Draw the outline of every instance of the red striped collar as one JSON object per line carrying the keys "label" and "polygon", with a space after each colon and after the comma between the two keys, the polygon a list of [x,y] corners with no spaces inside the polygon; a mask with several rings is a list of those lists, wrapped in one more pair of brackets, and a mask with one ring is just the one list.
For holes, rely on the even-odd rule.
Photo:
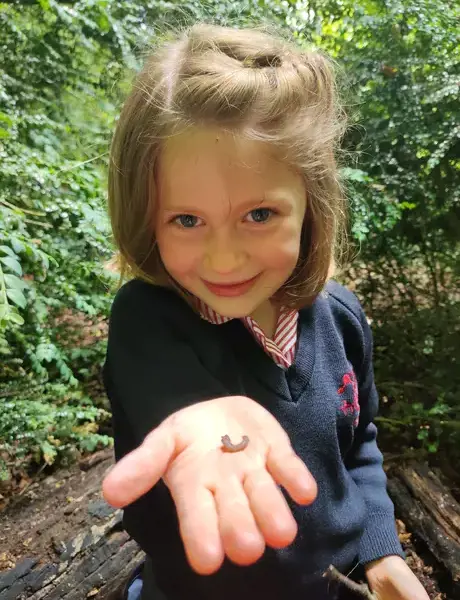
{"label": "red striped collar", "polygon": [[[297,339],[298,310],[286,308],[282,308],[278,320],[275,332],[273,339],[267,337],[254,319],[249,316],[240,319],[265,351],[274,361],[280,367],[286,369],[290,367],[294,361]],[[205,303],[198,299],[197,304],[202,318],[214,324],[222,324],[233,319],[231,317],[225,317],[220,315]]]}

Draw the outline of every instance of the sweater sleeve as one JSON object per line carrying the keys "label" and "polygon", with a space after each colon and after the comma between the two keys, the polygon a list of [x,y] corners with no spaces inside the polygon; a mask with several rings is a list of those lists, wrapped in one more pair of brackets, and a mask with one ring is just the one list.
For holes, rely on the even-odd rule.
{"label": "sweater sleeve", "polygon": [[327,290],[334,300],[334,312],[337,324],[342,333],[344,345],[349,359],[353,366],[358,382],[358,393],[360,408],[359,422],[356,428],[353,444],[345,458],[345,466],[361,493],[367,508],[367,521],[361,541],[359,553],[360,563],[365,564],[386,556],[397,555],[405,558],[397,533],[393,503],[387,491],[387,479],[383,466],[383,456],[377,444],[377,428],[374,422],[379,406],[379,400],[374,380],[374,371],[372,359],[373,347],[372,332],[358,298],[351,292],[333,280],[328,285]]}
{"label": "sweater sleeve", "polygon": [[186,312],[187,324],[193,322],[194,314],[188,314],[189,309],[180,298],[170,292],[139,281],[132,281],[121,288],[114,299],[109,320],[108,344],[104,369],[104,380],[106,391],[114,413],[123,414],[124,425],[117,428],[115,434],[115,449],[117,459],[140,444],[148,433],[170,415],[179,410],[196,402],[227,395],[226,390],[204,367],[194,349],[186,326],[181,328],[182,315]]}
{"label": "sweater sleeve", "polygon": [[[104,384],[111,405],[115,456],[116,462],[140,445],[147,434],[171,414],[189,405],[213,398],[229,395],[225,387],[207,370],[197,342],[197,332],[204,332],[201,321],[176,293],[135,280],[126,284],[118,291],[111,308],[106,358],[103,370]],[[154,487],[123,510],[123,524],[126,531],[150,557],[156,554],[160,545],[166,555],[174,555],[177,560],[161,567],[161,578],[174,579],[174,575],[166,570],[176,568],[180,561],[185,565],[186,559],[180,535],[175,508],[167,486],[160,480]],[[214,361],[220,360],[220,352],[215,352]]]}
{"label": "sweater sleeve", "polygon": [[373,342],[371,330],[360,304],[355,300],[358,305],[353,312],[359,319],[362,331],[363,348],[361,354],[362,362],[360,368],[356,364],[360,409],[360,419],[355,434],[354,444],[346,458],[346,467],[364,497],[368,511],[367,523],[360,545],[360,562],[364,564],[391,555],[405,556],[398,538],[395,521],[394,506],[387,492],[387,479],[383,466],[383,456],[377,445],[377,428],[373,421],[377,415],[379,401],[374,379],[372,355],[373,349]]}

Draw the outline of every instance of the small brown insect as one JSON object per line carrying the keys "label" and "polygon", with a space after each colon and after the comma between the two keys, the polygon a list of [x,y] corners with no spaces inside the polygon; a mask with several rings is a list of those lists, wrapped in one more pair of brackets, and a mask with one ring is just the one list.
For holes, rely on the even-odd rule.
{"label": "small brown insect", "polygon": [[242,437],[242,441],[237,444],[232,444],[230,437],[226,433],[221,439],[224,451],[230,452],[234,452],[243,451],[248,445],[249,441],[249,437],[245,435]]}

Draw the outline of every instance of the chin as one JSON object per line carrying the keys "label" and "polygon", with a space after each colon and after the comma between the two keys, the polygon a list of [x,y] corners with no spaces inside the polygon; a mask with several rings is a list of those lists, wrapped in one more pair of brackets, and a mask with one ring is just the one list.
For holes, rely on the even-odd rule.
{"label": "chin", "polygon": [[262,305],[267,302],[267,298],[264,298],[256,300],[228,298],[223,301],[208,302],[208,305],[221,315],[227,317],[238,319],[250,316]]}

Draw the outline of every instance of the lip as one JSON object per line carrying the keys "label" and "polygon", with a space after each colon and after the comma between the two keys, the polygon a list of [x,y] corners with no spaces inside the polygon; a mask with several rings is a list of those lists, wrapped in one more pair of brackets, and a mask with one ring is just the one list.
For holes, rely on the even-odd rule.
{"label": "lip", "polygon": [[206,286],[214,295],[224,297],[237,297],[243,295],[249,291],[259,277],[261,275],[259,274],[254,277],[250,279],[245,281],[226,284],[214,283],[207,281],[203,279],[202,281]]}

